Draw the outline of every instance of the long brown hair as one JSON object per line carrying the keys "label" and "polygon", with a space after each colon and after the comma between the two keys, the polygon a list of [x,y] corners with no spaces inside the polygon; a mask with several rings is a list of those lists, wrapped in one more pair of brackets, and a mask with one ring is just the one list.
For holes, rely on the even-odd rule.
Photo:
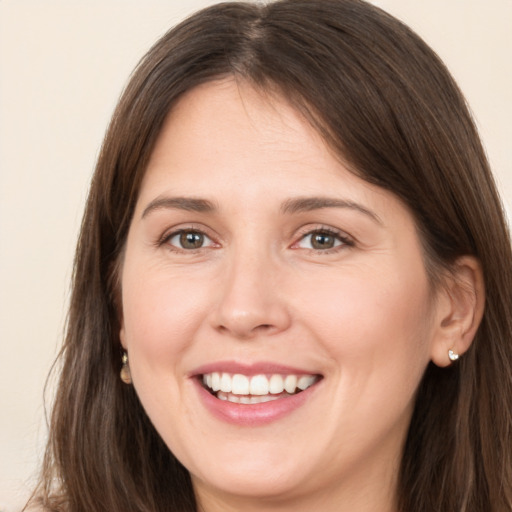
{"label": "long brown hair", "polygon": [[458,363],[445,370],[429,365],[420,386],[400,470],[398,497],[402,512],[499,512],[512,509],[512,254],[503,212],[482,146],[462,95],[437,55],[416,35],[393,17],[360,0],[284,0],[262,5],[239,3],[220,4],[198,12],[162,37],[140,63],[119,102],[105,138],[90,191],[77,249],[67,334],[61,356],[61,378],[52,414],[49,440],[37,499],[49,510],[73,512],[124,512],[195,511],[196,505],[189,475],[161,440],[148,419],[132,387],[124,386],[119,379],[121,352],[118,336],[118,267],[141,180],[162,122],[183,93],[198,85],[230,74],[261,89],[277,91],[301,111],[349,167],[363,179],[395,193],[413,212],[424,247],[426,265],[433,282],[462,255],[473,255],[481,261],[486,287],[486,312],[471,348]]}

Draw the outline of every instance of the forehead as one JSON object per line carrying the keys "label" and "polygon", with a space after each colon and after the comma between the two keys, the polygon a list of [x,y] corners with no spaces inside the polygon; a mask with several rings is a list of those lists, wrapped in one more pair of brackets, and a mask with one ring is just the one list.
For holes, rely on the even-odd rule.
{"label": "forehead", "polygon": [[249,84],[231,79],[226,79],[206,83],[187,92],[176,104],[168,115],[152,155],[150,167],[169,152],[169,143],[173,140],[173,146],[189,145],[195,143],[213,150],[217,159],[224,154],[237,154],[249,148],[258,148],[264,150],[262,157],[278,149],[282,153],[288,152],[289,158],[307,156],[310,150],[318,159],[318,152],[326,152],[327,148],[320,136],[304,118],[281,96],[276,93],[255,88]]}
{"label": "forehead", "polygon": [[152,153],[143,182],[143,192],[152,185],[165,187],[164,180],[175,189],[192,182],[197,190],[210,190],[213,182],[225,180],[227,184],[250,185],[254,188],[260,182],[287,179],[292,180],[309,178],[313,187],[316,183],[318,189],[329,187],[329,181],[338,181],[341,175],[345,175],[348,187],[352,181],[360,188],[372,188],[369,184],[349,173],[341,158],[332,151],[308,121],[281,96],[276,93],[258,90],[246,83],[240,83],[231,78],[201,85],[186,93],[176,104],[167,117]]}

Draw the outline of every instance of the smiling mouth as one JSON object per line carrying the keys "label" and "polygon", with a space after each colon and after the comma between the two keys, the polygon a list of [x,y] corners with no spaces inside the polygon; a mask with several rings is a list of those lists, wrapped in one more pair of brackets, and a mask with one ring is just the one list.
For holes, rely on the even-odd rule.
{"label": "smiling mouth", "polygon": [[246,404],[254,404],[272,401],[292,396],[302,392],[314,385],[321,379],[321,375],[300,375],[290,374],[286,375],[278,374],[267,375],[261,374],[250,376],[220,372],[204,373],[201,378],[205,388],[218,399],[235,403]]}

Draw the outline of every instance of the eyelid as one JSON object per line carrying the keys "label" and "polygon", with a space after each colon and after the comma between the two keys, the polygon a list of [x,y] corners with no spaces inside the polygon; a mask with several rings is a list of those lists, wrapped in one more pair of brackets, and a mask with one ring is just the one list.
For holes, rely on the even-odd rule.
{"label": "eyelid", "polygon": [[[213,247],[219,247],[220,245],[215,239],[215,237],[211,234],[209,230],[204,227],[193,224],[188,224],[182,225],[175,226],[166,230],[163,235],[159,237],[155,244],[159,247],[165,245],[172,250],[180,252],[192,253],[196,251]],[[209,244],[196,249],[185,249],[173,244],[170,244],[169,241],[176,236],[177,236],[185,232],[189,232],[201,234],[211,242]]]}
{"label": "eyelid", "polygon": [[329,249],[313,249],[305,248],[305,250],[309,250],[318,253],[324,253],[324,254],[341,250],[346,247],[351,247],[355,245],[355,239],[344,231],[334,227],[325,225],[321,225],[313,226],[309,225],[301,228],[297,235],[296,241],[292,244],[291,248],[296,249],[302,249],[297,245],[308,236],[318,233],[324,233],[333,236],[342,243]]}
{"label": "eyelid", "polygon": [[[213,242],[209,236],[203,233],[197,231],[189,230],[182,230],[175,232],[168,236],[166,242],[171,246],[183,251],[190,252],[196,250],[203,249],[209,247],[211,247]],[[196,234],[201,236],[203,244],[199,247],[190,249],[178,246],[178,243],[171,243],[172,239],[179,238],[184,234]]]}

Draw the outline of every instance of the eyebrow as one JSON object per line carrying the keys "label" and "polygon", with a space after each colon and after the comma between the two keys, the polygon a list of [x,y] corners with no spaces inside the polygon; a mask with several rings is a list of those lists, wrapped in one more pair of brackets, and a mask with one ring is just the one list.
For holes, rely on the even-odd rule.
{"label": "eyebrow", "polygon": [[[284,214],[291,214],[329,208],[344,208],[357,211],[369,217],[380,225],[382,222],[378,215],[365,207],[355,202],[350,201],[337,198],[325,197],[299,197],[287,200],[281,205],[281,212]],[[218,210],[214,203],[206,199],[190,197],[158,197],[149,203],[143,212],[141,218],[145,218],[151,212],[162,209],[176,209],[201,213],[210,213]]]}
{"label": "eyebrow", "polygon": [[328,208],[344,208],[354,210],[363,214],[369,217],[377,223],[382,225],[382,221],[377,214],[358,203],[338,198],[324,197],[301,197],[290,199],[284,202],[281,209],[283,213],[290,214]]}
{"label": "eyebrow", "polygon": [[205,199],[184,197],[159,197],[150,202],[148,206],[144,210],[141,217],[143,218],[153,211],[163,209],[178,209],[188,211],[203,213],[213,212],[217,209],[213,203]]}

